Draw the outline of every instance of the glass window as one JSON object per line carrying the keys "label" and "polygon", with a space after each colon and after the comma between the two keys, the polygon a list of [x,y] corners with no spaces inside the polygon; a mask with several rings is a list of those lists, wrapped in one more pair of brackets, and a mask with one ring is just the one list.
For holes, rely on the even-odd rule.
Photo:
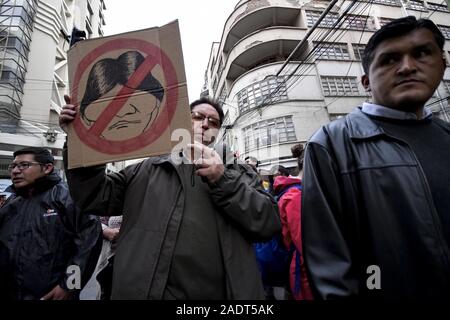
{"label": "glass window", "polygon": [[400,4],[399,0],[375,0],[372,2],[379,4],[392,5],[396,6],[400,6]]}
{"label": "glass window", "polygon": [[351,77],[329,76],[321,76],[322,88],[325,96],[334,96],[355,95],[360,95],[359,91],[356,77]]}
{"label": "glass window", "polygon": [[227,95],[228,95],[227,90],[225,85],[223,85],[223,86],[220,93],[219,97],[219,101],[223,103],[226,99]]}
{"label": "glass window", "polygon": [[294,127],[292,120],[292,116],[281,117],[267,120],[256,123],[244,128],[244,134],[245,152],[247,153],[252,149],[270,146],[270,145],[287,142],[295,141],[297,140]]}
{"label": "glass window", "polygon": [[355,57],[356,60],[361,61],[362,59],[364,50],[366,46],[365,44],[352,44]]}
{"label": "glass window", "polygon": [[369,18],[370,17],[366,16],[349,15],[345,18],[345,22],[344,24],[345,28],[359,30],[374,30],[370,22],[369,24]]}
{"label": "glass window", "polygon": [[407,8],[409,9],[423,11],[427,11],[427,10],[424,5],[423,1],[411,0],[409,0],[407,3]]}
{"label": "glass window", "polygon": [[263,103],[268,103],[278,101],[287,100],[287,92],[284,77],[272,77],[253,84],[245,88],[238,92],[237,96],[238,100],[238,106],[241,114],[242,113],[259,106]]}
{"label": "glass window", "polygon": [[[338,18],[338,14],[336,13],[328,13],[321,22],[319,26],[322,27],[333,27],[336,22],[337,22]],[[307,23],[308,27],[312,27],[319,19],[322,13],[319,11],[306,11],[307,19]]]}
{"label": "glass window", "polygon": [[435,3],[427,2],[427,6],[428,8],[433,10],[436,11],[448,12],[449,11],[447,5],[443,4],[439,4]]}
{"label": "glass window", "polygon": [[2,57],[2,64],[0,70],[0,80],[3,88],[10,93],[2,96],[3,102],[5,98],[7,100],[3,106],[10,105],[9,111],[15,113],[20,108],[27,62],[34,18],[36,13],[37,0],[6,0],[1,1],[0,12],[0,16],[2,27],[0,34],[0,49]]}
{"label": "glass window", "polygon": [[450,80],[443,80],[444,87],[445,87],[447,91],[447,95],[448,93],[450,96]]}
{"label": "glass window", "polygon": [[330,43],[324,42],[320,43],[314,42],[314,47],[318,46],[315,51],[316,59],[343,60],[350,60],[350,56],[348,51],[347,44],[339,43]]}
{"label": "glass window", "polygon": [[450,28],[449,26],[439,25],[438,26],[438,27],[443,34],[446,39],[450,39]]}

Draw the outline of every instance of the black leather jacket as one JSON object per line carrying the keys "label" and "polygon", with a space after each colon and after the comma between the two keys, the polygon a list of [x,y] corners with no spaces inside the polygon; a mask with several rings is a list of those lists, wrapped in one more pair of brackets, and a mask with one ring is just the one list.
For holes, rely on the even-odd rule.
{"label": "black leather jacket", "polygon": [[[317,297],[322,299],[351,296],[370,296],[390,299],[401,298],[433,298],[448,299],[450,295],[450,252],[441,229],[441,225],[424,172],[416,156],[407,143],[387,134],[357,108],[344,118],[326,125],[312,137],[306,148],[304,177],[302,222],[304,257],[312,287]],[[374,265],[380,268],[381,290],[369,290],[367,284],[370,276],[376,274],[367,269]],[[438,119],[432,120],[450,132],[450,125]]]}
{"label": "black leather jacket", "polygon": [[[75,284],[75,278],[69,278],[73,271],[66,269],[74,264],[80,268],[82,285],[87,282],[95,267],[101,247],[101,226],[98,218],[87,214],[80,214],[71,198],[67,187],[56,174],[52,173],[36,180],[31,195],[28,190],[18,190],[13,199],[8,201],[0,210],[0,297],[8,299],[39,299],[58,285],[67,290],[72,291],[67,287],[68,279],[70,284]],[[74,288],[73,293],[79,292]]]}

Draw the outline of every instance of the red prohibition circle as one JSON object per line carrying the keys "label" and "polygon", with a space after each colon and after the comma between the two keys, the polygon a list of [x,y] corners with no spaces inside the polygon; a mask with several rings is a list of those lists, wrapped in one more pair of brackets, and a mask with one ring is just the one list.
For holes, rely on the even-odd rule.
{"label": "red prohibition circle", "polygon": [[[81,78],[89,67],[101,56],[111,51],[116,51],[121,49],[134,50],[147,54],[146,61],[151,61],[153,66],[160,65],[163,71],[166,83],[164,96],[166,103],[160,106],[162,110],[150,129],[135,137],[126,140],[114,141],[107,140],[101,137],[101,133],[92,132],[83,124],[79,115],[74,121],[74,128],[80,140],[90,147],[97,151],[107,154],[123,154],[133,152],[146,146],[157,140],[168,127],[175,113],[178,99],[178,82],[176,72],[170,59],[160,48],[153,44],[137,39],[116,39],[103,44],[90,52],[82,59],[77,68],[75,74],[72,92],[72,103],[79,106],[78,95],[78,89]],[[105,113],[103,112],[100,117]]]}

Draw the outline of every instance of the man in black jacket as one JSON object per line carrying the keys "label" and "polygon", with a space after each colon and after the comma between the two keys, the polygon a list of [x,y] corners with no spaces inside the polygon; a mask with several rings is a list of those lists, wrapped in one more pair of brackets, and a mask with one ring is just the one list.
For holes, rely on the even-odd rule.
{"label": "man in black jacket", "polygon": [[450,125],[432,115],[424,106],[438,87],[446,68],[443,56],[444,37],[432,20],[404,17],[385,25],[371,37],[364,52],[362,85],[372,93],[373,102],[364,104],[344,118],[324,126],[311,138],[306,150],[303,186],[302,226],[304,255],[311,285],[317,298],[326,299],[353,296],[367,296],[388,299],[450,299],[450,293],[450,175]]}
{"label": "man in black jacket", "polygon": [[14,153],[14,160],[9,167],[13,184],[14,194],[0,210],[0,297],[7,299],[32,300],[40,299],[47,300],[64,300],[77,298],[79,291],[91,274],[99,254],[101,229],[99,219],[92,216],[77,214],[77,210],[70,196],[68,188],[54,171],[54,158],[47,149],[31,147],[19,150]]}

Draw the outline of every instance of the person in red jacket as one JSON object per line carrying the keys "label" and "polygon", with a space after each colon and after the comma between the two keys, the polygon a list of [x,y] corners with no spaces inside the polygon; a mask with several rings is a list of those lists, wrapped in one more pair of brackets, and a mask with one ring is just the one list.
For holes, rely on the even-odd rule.
{"label": "person in red jacket", "polygon": [[[289,279],[292,295],[295,300],[313,300],[313,295],[306,276],[306,271],[302,254],[301,227],[301,198],[302,194],[301,187],[301,179],[297,177],[279,175],[275,178],[274,185],[274,191],[277,196],[281,222],[282,224],[282,230],[283,240],[286,247],[290,248],[293,244],[295,247],[290,266]],[[303,165],[303,146],[299,144],[292,148],[293,156],[298,159],[298,168],[300,172],[299,176],[301,176]]]}

